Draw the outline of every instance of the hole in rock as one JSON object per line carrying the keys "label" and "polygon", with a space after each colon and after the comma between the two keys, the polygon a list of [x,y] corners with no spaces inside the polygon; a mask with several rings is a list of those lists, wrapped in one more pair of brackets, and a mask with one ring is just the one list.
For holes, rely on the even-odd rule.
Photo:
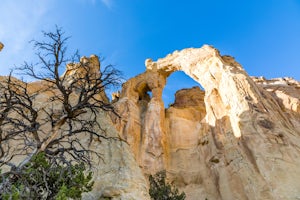
{"label": "hole in rock", "polygon": [[147,84],[142,84],[138,89],[139,99],[137,100],[142,101],[148,101],[146,102],[150,101],[151,97],[152,99],[152,92]]}
{"label": "hole in rock", "polygon": [[162,96],[164,103],[165,108],[167,108],[175,102],[175,93],[180,90],[185,89],[189,89],[195,87],[195,86],[201,88],[199,89],[204,90],[202,86],[197,82],[187,75],[182,71],[175,71],[177,72],[173,72],[167,79],[167,82],[165,88],[164,88]]}
{"label": "hole in rock", "polygon": [[139,94],[138,100],[138,104],[141,110],[146,111],[147,107],[148,104],[152,97],[152,92],[149,87],[146,83],[144,83],[140,85],[138,89],[138,96]]}
{"label": "hole in rock", "polygon": [[151,100],[152,96],[152,91],[147,91],[147,94],[150,98]]}

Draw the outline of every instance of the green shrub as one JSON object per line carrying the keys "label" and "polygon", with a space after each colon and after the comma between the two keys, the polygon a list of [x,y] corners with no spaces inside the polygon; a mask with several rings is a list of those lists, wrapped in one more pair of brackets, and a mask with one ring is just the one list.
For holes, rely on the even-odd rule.
{"label": "green shrub", "polygon": [[167,183],[166,182],[165,177],[166,179],[166,172],[164,171],[162,171],[157,173],[154,176],[150,175],[149,178],[150,186],[149,193],[152,199],[155,200],[184,200],[186,196],[184,192],[183,191],[180,195],[178,189],[171,185]]}
{"label": "green shrub", "polygon": [[44,153],[39,153],[19,171],[12,171],[6,174],[2,174],[0,181],[1,188],[0,189],[0,199],[8,200],[11,199],[15,200],[22,199],[48,199],[65,200],[69,198],[76,199],[80,199],[83,192],[91,191],[94,183],[91,181],[92,177],[92,173],[85,174],[85,165],[83,164],[66,165],[50,162],[49,158],[46,158]]}

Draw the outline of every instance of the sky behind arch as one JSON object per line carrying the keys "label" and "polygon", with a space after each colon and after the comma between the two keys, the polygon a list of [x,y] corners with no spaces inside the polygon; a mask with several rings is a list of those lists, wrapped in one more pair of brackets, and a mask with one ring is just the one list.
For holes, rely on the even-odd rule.
{"label": "sky behind arch", "polygon": [[[146,58],[158,59],[176,50],[192,47],[200,47],[204,44],[212,45],[220,50],[222,55],[232,55],[245,68],[249,75],[258,76],[264,76],[268,78],[288,76],[300,80],[300,0],[266,0],[262,1],[256,0],[249,1],[243,0],[217,0],[213,1],[195,0],[178,1],[162,0],[66,0],[1,0],[0,9],[0,40],[5,46],[0,55],[0,75],[8,74],[10,68],[25,61],[34,61],[34,52],[28,41],[40,38],[42,30],[53,30],[56,25],[63,27],[67,35],[72,36],[69,42],[69,49],[79,49],[82,55],[99,54],[106,58],[104,62],[113,64],[124,73],[125,78],[129,78],[145,71],[144,62]],[[165,97],[171,99],[174,91],[197,83],[181,73],[177,73],[169,79],[165,91]]]}

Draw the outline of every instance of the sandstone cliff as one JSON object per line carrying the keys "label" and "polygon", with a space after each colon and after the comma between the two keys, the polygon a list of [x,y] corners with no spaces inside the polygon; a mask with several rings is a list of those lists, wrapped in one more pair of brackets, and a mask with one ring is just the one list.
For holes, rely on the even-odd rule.
{"label": "sandstone cliff", "polygon": [[[127,81],[124,85],[118,101],[114,105],[122,117],[113,121],[121,137],[129,143],[139,165],[146,176],[164,169],[168,172],[168,179],[187,193],[187,199],[294,199],[300,198],[300,148],[299,123],[300,119],[299,106],[300,89],[299,82],[289,78],[269,80],[262,78],[249,77],[242,67],[230,56],[221,56],[217,50],[210,46],[204,46],[198,49],[186,49],[172,53],[154,63],[151,59],[146,60],[146,72]],[[205,91],[195,88],[182,90],[176,93],[176,100],[171,107],[165,110],[162,98],[162,91],[170,74],[180,69],[202,86]]]}
{"label": "sandstone cliff", "polygon": [[[82,145],[87,149],[100,153],[102,157],[93,156],[92,162],[93,166],[94,178],[95,183],[92,192],[84,194],[84,199],[90,200],[99,199],[130,200],[135,199],[149,199],[147,182],[135,160],[133,155],[127,143],[119,139],[119,134],[114,127],[107,112],[100,109],[97,112],[97,120],[100,126],[94,125],[94,130],[100,134],[104,134],[108,139],[91,138],[91,135],[87,134],[82,134],[75,136],[80,140]],[[32,96],[33,105],[39,112],[38,118],[41,122],[42,129],[46,132],[39,132],[41,137],[47,137],[44,133],[48,134],[52,128],[50,122],[46,123],[47,114],[43,112],[43,110],[54,109],[54,114],[60,116],[62,112],[61,103],[51,100],[53,96],[57,95],[58,93],[56,89],[49,90],[49,82],[45,81],[36,81],[28,84],[27,90],[29,95],[34,94],[37,94]],[[79,66],[83,66],[84,65],[75,63],[67,65],[64,79],[66,80],[65,84],[74,84],[74,77],[81,76],[85,76],[87,70]],[[99,74],[100,64],[97,56],[92,55],[90,58],[85,57],[81,58],[81,63],[88,64],[92,72],[97,71]],[[94,98],[101,98],[104,102],[108,101],[105,93],[101,92]],[[11,147],[20,145],[23,146],[25,142],[21,141],[15,140],[11,146]],[[12,77],[12,82],[18,83],[14,85],[24,85],[24,82]],[[11,162],[18,163],[25,158],[19,157],[15,157]],[[82,118],[87,119],[91,117],[91,113],[85,113]],[[6,84],[7,77],[0,77],[0,82]],[[76,101],[75,95],[77,94],[75,92],[70,101]],[[2,171],[8,170],[8,168],[2,167]],[[61,129],[66,130],[64,126]]]}
{"label": "sandstone cliff", "polygon": [[[121,117],[109,116],[100,110],[97,117],[102,127],[110,137],[119,137],[123,140],[105,140],[92,142],[91,148],[103,155],[103,160],[95,160],[95,186],[93,191],[85,195],[84,199],[129,199],[150,199],[148,192],[148,175],[163,170],[167,171],[168,179],[186,193],[188,200],[207,199],[300,199],[300,191],[300,83],[290,78],[283,78],[268,80],[262,77],[249,77],[242,67],[230,56],[221,56],[217,50],[209,45],[201,48],[192,48],[174,52],[154,62],[150,59],[146,60],[146,71],[124,83],[122,91],[115,95],[114,106]],[[174,103],[166,110],[162,98],[162,93],[169,75],[178,70],[183,71],[202,86],[204,90],[197,87],[181,90],[176,93]],[[55,92],[41,93],[35,98],[35,106],[48,107],[47,101]],[[69,64],[65,73],[69,76],[68,82],[72,83],[72,77],[81,75],[81,70],[73,66],[77,64]],[[96,56],[82,58],[82,62],[87,62],[93,70],[98,71],[101,66]],[[44,86],[42,82],[31,83],[31,88],[33,92]],[[85,145],[88,139],[82,136],[81,140]],[[107,101],[105,94],[99,94],[103,100]]]}

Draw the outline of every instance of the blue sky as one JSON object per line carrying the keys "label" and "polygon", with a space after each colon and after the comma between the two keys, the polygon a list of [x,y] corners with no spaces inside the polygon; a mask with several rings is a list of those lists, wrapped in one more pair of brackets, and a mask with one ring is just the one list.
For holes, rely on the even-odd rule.
{"label": "blue sky", "polygon": [[[69,42],[69,49],[78,49],[82,55],[99,54],[106,58],[105,62],[113,64],[124,73],[124,78],[129,78],[145,71],[144,61],[147,57],[155,60],[177,50],[190,47],[200,47],[204,44],[209,44],[219,49],[222,55],[232,55],[245,68],[249,75],[258,76],[264,76],[268,78],[288,76],[300,80],[300,0],[216,0],[212,1],[196,0],[175,1],[167,0],[55,0],[1,0],[0,9],[0,40],[5,46],[0,55],[0,75],[6,75],[11,67],[20,65],[24,61],[34,61],[32,46],[27,42],[32,39],[39,39],[41,35],[41,30],[53,30],[56,24],[64,28],[66,34],[72,36]],[[164,93],[165,105],[171,101],[175,90],[198,84],[182,73],[177,72],[169,78]]]}

